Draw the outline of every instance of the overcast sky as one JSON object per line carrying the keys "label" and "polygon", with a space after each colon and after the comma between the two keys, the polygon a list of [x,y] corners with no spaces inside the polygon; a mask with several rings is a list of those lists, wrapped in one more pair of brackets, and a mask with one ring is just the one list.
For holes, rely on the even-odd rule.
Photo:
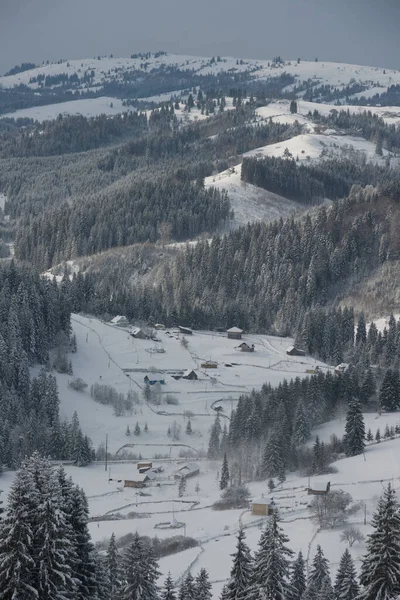
{"label": "overcast sky", "polygon": [[392,68],[400,68],[400,47],[397,29],[400,24],[400,0],[122,0],[0,0],[0,73],[21,62],[33,62],[38,64],[44,60],[83,58],[104,54],[128,56],[133,52],[162,49],[169,52],[208,55],[216,54],[260,58],[269,58],[277,54],[287,58],[320,59],[373,65]]}

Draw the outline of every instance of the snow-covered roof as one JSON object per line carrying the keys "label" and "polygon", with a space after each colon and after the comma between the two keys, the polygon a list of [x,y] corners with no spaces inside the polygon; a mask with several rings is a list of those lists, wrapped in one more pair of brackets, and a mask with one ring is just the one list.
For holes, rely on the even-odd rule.
{"label": "snow-covered roof", "polygon": [[341,363],[335,367],[337,368],[335,369],[342,370],[346,370],[349,366],[349,364],[347,363]]}
{"label": "snow-covered roof", "polygon": [[142,332],[142,329],[140,327],[136,327],[132,329],[131,333],[135,335],[139,333],[140,332]]}
{"label": "snow-covered roof", "polygon": [[112,319],[111,318],[111,323],[115,323],[114,324],[118,323],[122,321],[127,321],[127,317],[125,316],[117,315],[117,316]]}
{"label": "snow-covered roof", "polygon": [[263,497],[259,498],[252,500],[252,504],[263,505],[269,505],[272,503],[266,498]]}
{"label": "snow-covered roof", "polygon": [[237,327],[233,327],[229,329],[226,331],[229,333],[243,333],[243,330]]}
{"label": "snow-covered roof", "polygon": [[195,373],[194,369],[187,369],[185,372],[184,370],[183,377],[186,377],[192,373]]}
{"label": "snow-covered roof", "polygon": [[196,463],[187,463],[177,470],[178,474],[179,473],[183,471],[193,472],[194,471],[200,470],[199,465]]}
{"label": "snow-covered roof", "polygon": [[286,350],[286,352],[290,352],[294,350],[295,348],[295,346],[291,345],[292,346],[288,346]]}
{"label": "snow-covered roof", "polygon": [[144,376],[146,377],[151,381],[158,381],[165,380],[165,375],[156,372],[154,373],[148,373]]}
{"label": "snow-covered roof", "polygon": [[328,482],[316,482],[310,486],[310,489],[316,491],[326,491],[328,486]]}
{"label": "snow-covered roof", "polygon": [[144,473],[136,472],[131,475],[133,476],[126,480],[129,481],[140,482],[144,482],[148,477],[148,473],[146,472]]}

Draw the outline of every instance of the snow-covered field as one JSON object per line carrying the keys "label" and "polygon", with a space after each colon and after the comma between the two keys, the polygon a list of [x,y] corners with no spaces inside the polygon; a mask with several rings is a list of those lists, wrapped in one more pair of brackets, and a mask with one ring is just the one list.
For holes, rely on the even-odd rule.
{"label": "snow-covered field", "polygon": [[23,109],[2,115],[1,118],[28,118],[40,122],[57,119],[58,115],[81,115],[85,117],[95,117],[104,114],[110,116],[120,114],[129,110],[124,107],[121,100],[110,97],[101,97],[99,98],[79,99],[66,102]]}
{"label": "snow-covered field", "polygon": [[[72,322],[78,345],[78,352],[71,357],[75,377],[81,377],[88,385],[87,392],[79,393],[71,389],[67,384],[71,378],[66,375],[57,375],[61,402],[60,410],[62,416],[69,418],[77,411],[83,429],[92,439],[96,447],[103,442],[108,434],[110,452],[114,453],[126,443],[135,443],[134,451],[149,459],[156,453],[169,454],[171,441],[167,434],[168,428],[175,420],[182,431],[181,439],[177,442],[201,451],[207,449],[209,431],[216,414],[212,404],[224,407],[222,421],[227,419],[239,396],[261,386],[266,382],[276,385],[285,378],[306,376],[306,370],[315,367],[318,363],[323,368],[329,368],[309,357],[288,357],[284,351],[294,340],[260,335],[244,335],[243,341],[255,345],[255,353],[242,352],[236,348],[241,341],[228,339],[226,334],[195,331],[192,336],[186,336],[188,343],[187,350],[181,343],[182,336],[173,329],[156,332],[159,342],[135,339],[129,335],[128,330],[79,315],[74,315]],[[137,392],[140,402],[134,409],[134,414],[120,417],[114,416],[112,407],[96,403],[89,395],[90,386],[95,383],[107,384],[126,394],[130,391]],[[160,386],[161,404],[147,406],[143,398],[144,376],[152,370],[162,373],[166,383]],[[171,375],[193,368],[198,376],[198,381],[176,380]],[[132,432],[138,421],[142,431],[141,437],[125,436],[127,424]],[[193,413],[191,420],[194,433],[190,436],[185,433],[187,421],[185,410]],[[201,369],[201,364],[208,360],[217,361],[217,369]],[[165,404],[167,395],[173,395],[178,401],[177,405]],[[170,451],[176,456],[182,448],[176,446]],[[146,422],[148,426],[148,434],[143,431]]]}
{"label": "snow-covered field", "polygon": [[[102,383],[114,386],[119,392],[138,391],[141,402],[132,416],[115,417],[111,407],[98,404],[86,393],[75,392],[68,387],[69,376],[57,374],[62,416],[71,417],[76,409],[84,432],[91,436],[95,445],[103,442],[108,433],[109,449],[113,454],[126,443],[135,444],[131,450],[153,460],[153,465],[162,469],[150,486],[143,490],[122,487],[124,479],[134,479],[138,469],[134,461],[119,462],[99,463],[82,468],[66,465],[66,470],[87,493],[92,521],[89,526],[94,542],[106,541],[114,531],[118,537],[137,530],[140,534],[164,538],[183,533],[197,540],[199,546],[162,559],[159,564],[164,578],[169,571],[177,581],[190,567],[194,574],[203,566],[209,571],[216,599],[229,575],[236,534],[241,523],[245,526],[250,547],[255,551],[265,518],[252,515],[250,510],[213,511],[211,506],[219,497],[219,474],[222,464],[197,457],[188,459],[178,457],[180,448],[170,444],[181,443],[200,451],[207,448],[210,427],[216,417],[211,404],[223,407],[221,422],[226,422],[238,396],[268,381],[275,385],[285,378],[306,376],[306,370],[317,366],[310,357],[287,357],[285,350],[292,340],[260,335],[244,335],[244,340],[255,345],[255,353],[242,353],[235,349],[239,342],[220,334],[196,331],[189,337],[187,350],[181,343],[181,335],[172,330],[156,332],[159,342],[132,339],[127,330],[79,315],[73,315],[73,328],[77,338],[78,352],[71,355],[75,377],[81,376],[88,384]],[[365,503],[366,526],[363,509],[351,518],[365,535],[370,531],[370,520],[383,486],[389,480],[399,489],[400,463],[400,438],[368,446],[364,455],[336,461],[337,474],[309,478],[290,473],[286,482],[275,490],[273,496],[282,514],[284,528],[295,551],[302,550],[306,558],[312,558],[317,544],[321,544],[334,574],[346,544],[340,542],[341,529],[319,531],[309,519],[307,485],[330,480],[332,488],[350,492],[355,500]],[[144,374],[153,367],[162,373],[165,380],[162,397],[168,392],[178,397],[179,405],[147,406],[142,395]],[[180,499],[175,474],[182,465],[195,460],[199,467],[199,474],[187,480],[187,490]],[[366,427],[384,432],[386,425],[392,426],[400,422],[400,414],[370,414],[365,415]],[[344,417],[319,426],[313,433],[326,442],[333,433],[343,435]],[[266,481],[248,483],[253,498],[270,497]],[[174,380],[170,373],[189,368],[195,370],[199,377],[197,381]],[[173,442],[165,433],[175,420],[182,429],[180,440]],[[1,487],[6,497],[14,476],[11,472],[1,474]],[[365,548],[364,543],[357,543],[350,550],[358,567]],[[203,360],[216,360],[219,366],[209,372],[199,366]],[[180,529],[159,529],[157,525],[175,520],[182,524]],[[125,435],[127,424],[132,431],[137,420],[142,428],[141,436]],[[192,436],[185,433],[187,418],[181,413],[191,410]],[[149,353],[156,347],[165,349],[165,353]],[[145,421],[149,429],[148,434],[143,431]],[[157,452],[167,458],[153,458]]]}

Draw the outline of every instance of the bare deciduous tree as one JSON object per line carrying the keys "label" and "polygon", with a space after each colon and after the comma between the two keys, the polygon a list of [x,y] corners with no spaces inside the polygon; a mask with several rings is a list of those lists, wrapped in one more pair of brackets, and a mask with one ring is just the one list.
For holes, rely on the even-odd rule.
{"label": "bare deciduous tree", "polygon": [[363,541],[365,537],[362,533],[357,527],[353,526],[348,526],[343,532],[340,539],[341,542],[347,542],[351,548],[355,541],[359,543]]}

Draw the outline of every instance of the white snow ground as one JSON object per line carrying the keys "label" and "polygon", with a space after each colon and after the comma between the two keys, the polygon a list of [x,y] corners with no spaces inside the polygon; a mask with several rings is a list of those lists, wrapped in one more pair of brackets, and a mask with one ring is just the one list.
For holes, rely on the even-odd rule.
{"label": "white snow ground", "polygon": [[[215,416],[211,406],[213,401],[224,408],[222,422],[227,418],[239,395],[269,380],[274,386],[285,377],[306,376],[305,370],[317,364],[309,357],[290,358],[284,353],[291,340],[258,335],[244,336],[246,342],[255,344],[256,351],[250,355],[233,349],[239,343],[223,335],[196,331],[188,337],[189,345],[187,351],[181,344],[179,335],[172,332],[156,332],[161,341],[135,340],[128,336],[127,331],[81,315],[73,315],[73,327],[78,341],[78,352],[71,355],[75,377],[80,376],[89,384],[96,382],[112,385],[122,392],[137,388],[142,402],[133,416],[115,417],[111,408],[95,403],[88,394],[75,392],[67,387],[69,376],[57,375],[62,415],[70,417],[77,410],[83,430],[92,437],[95,445],[103,441],[108,432],[110,452],[114,452],[125,443],[139,444],[131,451],[141,452],[144,457],[152,458],[157,451],[171,457],[152,461],[164,469],[152,486],[143,490],[122,487],[122,480],[133,478],[137,470],[134,461],[110,462],[106,472],[104,462],[80,469],[67,464],[66,470],[88,495],[91,517],[96,518],[89,526],[94,542],[108,539],[113,531],[118,537],[132,532],[163,538],[183,532],[199,541],[199,546],[160,560],[162,580],[170,570],[176,582],[190,567],[195,574],[202,566],[209,570],[215,599],[229,575],[236,534],[240,523],[245,526],[250,547],[255,551],[265,518],[252,516],[249,510],[213,511],[210,506],[219,498],[219,477],[220,463],[196,458],[201,474],[188,480],[187,489],[183,498],[179,498],[174,473],[186,460],[178,457],[179,448],[167,446],[172,442],[166,435],[167,428],[175,420],[183,427],[180,442],[199,450],[207,447],[209,430]],[[370,530],[370,520],[383,486],[389,479],[398,490],[400,483],[400,437],[367,447],[365,455],[336,461],[337,473],[322,477],[312,477],[311,483],[331,481],[332,488],[348,490],[355,500],[365,503],[367,525],[363,525],[364,513],[363,509],[351,519],[366,535]],[[311,559],[319,542],[330,561],[333,576],[345,546],[340,540],[341,530],[318,531],[308,517],[306,488],[309,483],[308,478],[290,474],[286,482],[274,492],[274,499],[281,511],[285,530],[295,551],[301,550]],[[165,390],[177,396],[180,405],[149,407],[142,400],[143,371],[124,373],[123,369],[148,369],[153,366],[164,373],[166,381]],[[366,424],[374,433],[379,426],[382,435],[386,425],[396,425],[400,419],[399,413],[379,415],[372,413],[365,415]],[[344,427],[344,416],[315,429],[314,434],[327,441],[333,433],[342,435]],[[200,377],[199,381],[174,381],[167,371],[195,368]],[[249,487],[253,498],[269,496],[266,482],[250,482]],[[148,423],[149,433],[125,436],[126,424],[133,430],[136,421]],[[0,484],[6,497],[14,476],[13,471],[1,474]],[[186,421],[181,413],[189,409],[195,414],[191,419],[194,432],[190,437],[184,433]],[[218,360],[218,368],[207,374],[197,366],[204,359]],[[170,522],[175,518],[186,527],[181,529],[156,529],[156,524]],[[358,567],[366,545],[359,543],[350,549]],[[146,351],[156,346],[163,347],[166,353],[152,354]]]}

